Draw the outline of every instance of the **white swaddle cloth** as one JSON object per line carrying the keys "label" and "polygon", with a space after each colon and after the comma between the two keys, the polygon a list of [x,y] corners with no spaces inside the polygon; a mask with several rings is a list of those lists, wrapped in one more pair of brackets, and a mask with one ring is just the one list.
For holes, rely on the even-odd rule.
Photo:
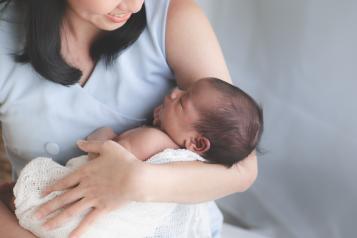
{"label": "white swaddle cloth", "polygon": [[[150,203],[132,202],[120,209],[113,211],[98,219],[81,238],[146,238],[150,237],[154,238],[176,238],[183,237],[202,238],[211,237],[210,222],[208,210],[208,203],[193,204],[161,203]],[[36,158],[26,165],[21,172],[14,189],[15,201],[15,213],[21,226],[30,231],[40,238],[66,238],[90,210],[87,210],[76,216],[62,226],[52,230],[45,230],[41,225],[58,212],[51,214],[47,217],[41,220],[35,219],[34,214],[39,206],[59,195],[63,193],[63,191],[54,192],[42,198],[40,194],[44,188],[65,176],[82,165],[87,162],[87,156],[82,156],[71,159],[67,162],[66,167],[60,165],[49,158]],[[203,160],[200,156],[190,151],[183,149],[175,150],[171,149],[167,149],[151,157],[147,162],[158,164],[171,162],[186,161]]]}

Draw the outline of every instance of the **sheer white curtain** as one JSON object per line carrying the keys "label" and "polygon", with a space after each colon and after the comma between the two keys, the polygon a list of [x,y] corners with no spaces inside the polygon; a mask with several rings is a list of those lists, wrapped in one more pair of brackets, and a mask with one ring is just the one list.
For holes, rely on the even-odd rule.
{"label": "sheer white curtain", "polygon": [[261,233],[268,237],[299,238],[344,238],[357,237],[355,230],[357,213],[357,190],[356,181],[357,158],[356,154],[357,140],[357,0],[200,0],[201,4],[211,21],[219,38],[235,84],[252,94],[264,106],[265,130],[262,142],[265,154],[259,157],[259,176],[253,187],[246,192],[223,199],[219,203],[225,214],[228,221]]}

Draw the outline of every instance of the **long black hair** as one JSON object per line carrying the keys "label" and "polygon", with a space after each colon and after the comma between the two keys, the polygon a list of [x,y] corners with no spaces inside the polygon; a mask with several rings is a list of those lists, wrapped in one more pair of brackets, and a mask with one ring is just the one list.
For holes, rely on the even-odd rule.
{"label": "long black hair", "polygon": [[[0,0],[0,4],[5,3],[5,8],[12,1],[22,11],[21,15],[24,16],[24,21],[26,33],[24,47],[21,52],[16,52],[15,57],[16,61],[22,63],[31,63],[34,69],[45,78],[49,80],[66,86],[74,84],[78,82],[82,74],[80,70],[68,64],[63,58],[61,54],[61,40],[60,33],[63,19],[67,6],[66,0],[4,0]],[[95,62],[102,58],[104,59],[107,65],[111,65],[120,52],[136,41],[146,26],[146,21],[145,6],[143,5],[142,9],[137,13],[132,15],[125,25],[113,31],[109,31],[104,33],[94,41],[90,49],[90,55]]]}

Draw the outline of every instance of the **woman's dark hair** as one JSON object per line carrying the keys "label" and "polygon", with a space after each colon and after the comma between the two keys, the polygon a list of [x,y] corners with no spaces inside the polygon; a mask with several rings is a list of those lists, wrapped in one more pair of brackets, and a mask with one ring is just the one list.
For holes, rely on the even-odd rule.
{"label": "woman's dark hair", "polygon": [[[82,74],[80,70],[68,64],[61,55],[61,41],[60,32],[64,16],[67,6],[66,0],[0,0],[0,3],[5,3],[5,7],[12,1],[21,9],[24,20],[26,34],[24,47],[21,52],[15,53],[15,61],[23,63],[31,63],[34,69],[45,78],[49,80],[66,86],[74,84],[79,81]],[[103,57],[107,65],[111,65],[120,52],[136,41],[146,26],[146,19],[145,6],[143,5],[142,9],[137,13],[132,15],[125,25],[113,31],[106,32],[96,39],[92,45],[90,51],[90,55],[95,62]]]}

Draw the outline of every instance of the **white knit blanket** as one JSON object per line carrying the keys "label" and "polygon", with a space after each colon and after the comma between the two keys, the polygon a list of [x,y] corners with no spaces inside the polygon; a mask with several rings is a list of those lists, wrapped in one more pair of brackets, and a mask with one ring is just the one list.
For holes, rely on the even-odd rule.
{"label": "white knit blanket", "polygon": [[[180,238],[207,238],[211,237],[208,203],[204,203],[187,205],[174,203],[146,203],[132,202],[121,209],[115,210],[98,219],[82,237],[87,238]],[[45,197],[41,197],[40,192],[47,186],[52,184],[87,162],[87,156],[81,156],[72,159],[67,162],[66,167],[60,165],[49,158],[37,158],[33,160],[22,170],[14,188],[15,202],[15,213],[21,226],[30,231],[40,238],[64,238],[68,237],[70,233],[79,223],[90,210],[85,211],[73,218],[61,227],[48,231],[42,228],[42,224],[58,212],[51,214],[40,221],[33,216],[39,206],[59,195],[63,193],[63,191],[54,192]],[[147,162],[156,164],[181,161],[186,161],[203,160],[200,156],[190,151],[181,149],[177,150],[167,149],[149,159]]]}

